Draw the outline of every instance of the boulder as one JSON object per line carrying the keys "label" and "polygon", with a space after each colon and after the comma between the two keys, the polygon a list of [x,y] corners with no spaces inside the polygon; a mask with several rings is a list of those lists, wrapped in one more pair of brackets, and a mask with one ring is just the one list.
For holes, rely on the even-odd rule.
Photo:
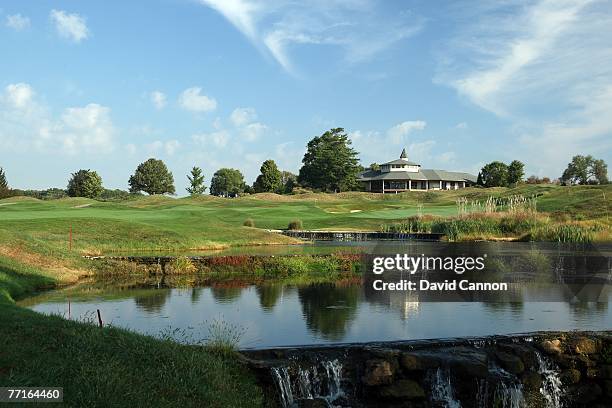
{"label": "boulder", "polygon": [[501,351],[497,351],[495,354],[497,359],[502,367],[507,371],[511,373],[516,375],[521,373],[525,370],[525,366],[520,358],[512,354],[505,352]]}
{"label": "boulder", "polygon": [[513,354],[519,357],[522,361],[526,369],[530,369],[538,367],[537,351],[533,348],[529,346],[521,344],[499,344],[499,349],[506,352]]}
{"label": "boulder", "polygon": [[561,382],[565,385],[577,384],[580,380],[581,376],[581,372],[579,370],[575,369],[566,369],[561,372],[560,376]]}
{"label": "boulder", "polygon": [[543,351],[548,354],[562,354],[561,343],[562,342],[558,339],[555,339],[551,340],[545,340],[540,343],[539,344],[539,348]]}
{"label": "boulder", "polygon": [[599,398],[603,393],[601,388],[598,384],[594,383],[583,383],[571,387],[569,391],[570,399],[574,401],[579,404],[589,406]]}
{"label": "boulder", "polygon": [[416,399],[420,399],[425,397],[425,392],[421,386],[415,381],[407,379],[401,379],[388,386],[381,387],[379,391],[379,395],[384,398],[393,399],[409,399],[407,400]]}
{"label": "boulder", "polygon": [[600,369],[595,367],[588,367],[586,371],[586,377],[590,379],[598,379],[602,378],[602,373]]}
{"label": "boulder", "polygon": [[536,372],[532,371],[525,371],[521,377],[521,381],[525,389],[529,391],[535,391],[539,390],[542,385],[542,378],[540,374]]}
{"label": "boulder", "polygon": [[434,369],[440,367],[448,367],[453,371],[461,375],[471,376],[479,378],[485,378],[488,373],[488,357],[485,351],[466,347],[453,347],[449,348],[430,351],[415,351],[402,353],[400,359],[400,363],[403,368],[407,370],[423,370]]}
{"label": "boulder", "polygon": [[375,386],[389,384],[393,382],[394,370],[393,364],[387,360],[377,359],[366,360],[365,367],[365,373],[363,377],[363,383],[368,386]]}
{"label": "boulder", "polygon": [[598,353],[601,349],[601,342],[597,340],[588,338],[589,337],[580,336],[582,337],[577,337],[570,340],[569,344],[571,351],[577,354],[594,354]]}

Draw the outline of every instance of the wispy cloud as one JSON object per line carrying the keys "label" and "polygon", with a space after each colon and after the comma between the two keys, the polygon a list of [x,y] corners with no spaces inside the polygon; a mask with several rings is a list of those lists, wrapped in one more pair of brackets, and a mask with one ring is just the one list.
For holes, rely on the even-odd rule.
{"label": "wispy cloud", "polygon": [[76,13],[69,13],[65,11],[53,9],[50,13],[50,17],[54,24],[59,35],[72,41],[78,43],[89,37],[89,30],[87,26],[85,18]]}
{"label": "wispy cloud", "polygon": [[[538,161],[538,166],[556,174],[568,160],[567,155],[591,152],[610,152],[608,140],[612,134],[612,116],[593,114],[612,104],[612,41],[612,6],[609,2],[594,0],[541,0],[530,1],[503,2],[494,5],[474,6],[475,15],[469,15],[473,23],[462,27],[456,38],[445,47],[436,81],[454,87],[458,93],[480,107],[512,122],[514,127],[510,132],[521,144],[526,157]],[[538,159],[541,150],[534,150],[535,145],[544,146],[556,145],[555,152],[547,163]]]}
{"label": "wispy cloud", "polygon": [[167,99],[166,95],[162,92],[157,90],[152,92],[151,91],[150,98],[151,102],[157,110],[161,110],[165,107],[167,103]]}
{"label": "wispy cloud", "polygon": [[19,13],[15,14],[6,16],[5,24],[6,26],[15,30],[20,31],[30,27],[30,21],[29,17],[23,16]]}
{"label": "wispy cloud", "polygon": [[345,62],[354,63],[366,60],[416,33],[422,28],[425,20],[406,11],[391,14],[381,6],[381,2],[373,0],[334,0],[330,1],[312,0],[298,2],[290,0],[198,0],[203,4],[216,10],[241,32],[257,47],[274,58],[289,73],[296,74],[297,70],[292,57],[292,49],[304,44],[334,46],[343,50]]}

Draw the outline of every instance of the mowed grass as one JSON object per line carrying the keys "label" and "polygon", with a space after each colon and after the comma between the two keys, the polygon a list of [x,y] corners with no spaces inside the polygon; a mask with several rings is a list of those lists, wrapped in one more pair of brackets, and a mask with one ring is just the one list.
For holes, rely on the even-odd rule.
{"label": "mowed grass", "polygon": [[[611,205],[612,186],[582,186],[566,187],[551,185],[526,186],[516,188],[470,189],[435,192],[412,192],[395,195],[386,195],[365,193],[311,194],[280,196],[273,194],[258,194],[235,199],[209,197],[176,199],[162,196],[145,197],[118,203],[75,198],[47,201],[19,198],[0,200],[0,243],[19,242],[37,252],[46,250],[65,253],[68,247],[69,229],[73,230],[73,250],[77,253],[99,254],[116,251],[206,249],[222,248],[233,245],[285,244],[297,242],[289,238],[265,231],[265,229],[285,229],[292,220],[301,220],[305,229],[337,230],[378,230],[382,224],[401,220],[419,214],[448,217],[457,215],[456,198],[463,197],[472,200],[486,200],[488,196],[505,197],[512,195],[537,196],[538,211],[548,213],[555,217],[580,220],[602,220],[607,223]],[[246,219],[253,219],[256,228],[242,226]]]}

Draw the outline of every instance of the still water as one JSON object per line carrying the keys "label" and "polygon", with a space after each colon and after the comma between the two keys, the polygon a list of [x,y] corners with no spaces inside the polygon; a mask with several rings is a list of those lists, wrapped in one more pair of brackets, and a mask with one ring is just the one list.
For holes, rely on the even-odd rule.
{"label": "still water", "polygon": [[[208,326],[215,318],[236,325],[245,331],[240,347],[249,348],[345,342],[360,342],[488,335],[546,330],[599,330],[612,328],[611,296],[605,301],[573,304],[565,302],[490,303],[476,302],[417,302],[402,293],[369,299],[361,285],[338,286],[333,284],[317,284],[289,286],[279,284],[233,288],[146,289],[117,291],[110,289],[103,295],[70,300],[70,317],[74,319],[89,319],[98,308],[105,323],[130,328],[139,332],[155,335],[181,328],[176,335],[178,340],[192,343],[208,337]],[[68,316],[68,301],[61,291],[46,296],[30,308],[39,312]]]}

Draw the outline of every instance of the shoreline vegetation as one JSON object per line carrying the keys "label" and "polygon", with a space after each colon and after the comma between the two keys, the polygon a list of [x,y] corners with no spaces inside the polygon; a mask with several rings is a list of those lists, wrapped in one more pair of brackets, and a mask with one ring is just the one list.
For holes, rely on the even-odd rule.
{"label": "shoreline vegetation", "polygon": [[[172,251],[207,248],[220,249],[244,245],[297,244],[301,241],[265,230],[286,228],[299,220],[303,228],[325,230],[349,229],[378,230],[384,225],[394,225],[388,228],[457,228],[456,240],[482,239],[484,231],[492,237],[500,230],[503,236],[532,234],[533,222],[537,233],[542,233],[541,225],[559,226],[572,225],[595,229],[589,239],[609,240],[612,186],[563,186],[542,185],[508,188],[474,189],[389,195],[362,193],[321,194],[311,193],[289,196],[259,194],[233,199],[206,197],[175,199],[163,196],[144,197],[118,202],[105,202],[78,198],[47,200],[19,197],[0,200],[0,327],[0,382],[4,385],[39,386],[43,384],[62,384],[68,405],[201,406],[264,406],[266,401],[251,372],[231,353],[217,353],[205,347],[179,345],[171,341],[156,339],[118,328],[99,328],[89,322],[68,321],[56,316],[45,316],[17,306],[14,302],[44,290],[69,285],[104,272],[82,256],[119,252]],[[219,268],[218,275],[233,270],[250,271],[255,278],[264,280],[284,275],[288,280],[321,274],[337,279],[349,278],[357,261],[350,258],[301,256],[252,267],[248,257],[236,258],[238,264]],[[519,195],[536,198],[537,212],[522,220],[518,214],[508,215],[506,210],[479,215],[464,213],[458,200],[486,201],[492,194],[499,199]],[[190,270],[189,263],[179,259],[173,267],[178,272]],[[461,222],[481,225],[477,228],[461,226]],[[517,225],[506,231],[504,225]]]}

